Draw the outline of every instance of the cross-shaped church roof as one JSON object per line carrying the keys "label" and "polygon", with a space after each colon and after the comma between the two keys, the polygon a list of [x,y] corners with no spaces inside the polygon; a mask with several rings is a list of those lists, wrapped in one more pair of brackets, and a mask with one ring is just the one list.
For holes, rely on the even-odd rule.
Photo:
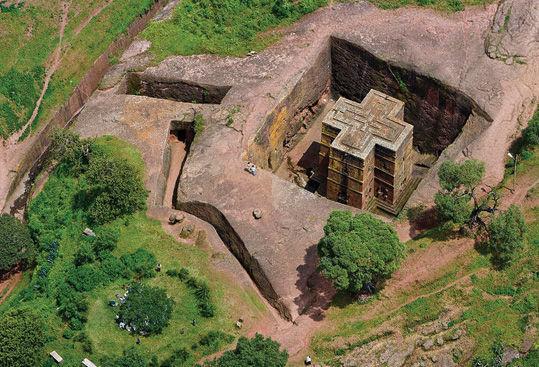
{"label": "cross-shaped church roof", "polygon": [[334,127],[340,131],[331,145],[334,148],[364,159],[370,154],[377,144],[396,152],[404,139],[412,133],[413,126],[403,121],[404,115],[404,103],[372,88],[363,101],[359,103],[340,97],[332,110],[324,120],[324,124]]}

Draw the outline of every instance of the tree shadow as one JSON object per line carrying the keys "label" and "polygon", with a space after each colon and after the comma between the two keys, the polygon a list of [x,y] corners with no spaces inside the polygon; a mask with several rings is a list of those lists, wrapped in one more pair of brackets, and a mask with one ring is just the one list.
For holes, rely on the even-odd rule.
{"label": "tree shadow", "polygon": [[409,234],[410,238],[415,239],[423,238],[422,235],[428,233],[428,231],[437,227],[441,224],[439,217],[440,215],[439,211],[435,205],[425,210],[421,207],[416,207],[408,209],[407,214],[407,218],[410,224]]}
{"label": "tree shadow", "polygon": [[329,308],[332,298],[337,293],[331,282],[325,278],[318,268],[319,259],[317,254],[316,245],[311,245],[306,251],[304,258],[304,264],[296,268],[299,276],[295,284],[301,294],[293,300],[297,306],[299,315],[307,315],[312,319],[316,321],[322,321],[325,317],[325,311]]}

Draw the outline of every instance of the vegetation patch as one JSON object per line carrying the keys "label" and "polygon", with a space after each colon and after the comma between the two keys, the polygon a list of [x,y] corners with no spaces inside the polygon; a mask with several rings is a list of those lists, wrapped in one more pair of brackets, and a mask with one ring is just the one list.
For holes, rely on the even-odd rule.
{"label": "vegetation patch", "polygon": [[[4,139],[22,128],[30,118],[43,88],[45,76],[45,66],[50,64],[53,52],[58,45],[62,6],[63,2],[39,0],[23,2],[11,2],[8,6],[5,0],[0,2],[0,32],[4,46],[0,58],[0,138]],[[120,34],[124,33],[134,20],[149,9],[154,0],[116,0],[104,7],[106,0],[87,1],[83,0],[70,0],[67,22],[62,40],[62,58],[45,94],[38,116],[33,124],[32,129],[36,128],[40,122],[46,120],[59,105],[64,102],[94,62]],[[88,20],[93,13],[98,13],[83,29],[79,29],[82,23]],[[31,133],[29,129],[24,132],[24,137]]]}
{"label": "vegetation patch", "polygon": [[[231,281],[225,280],[211,272],[208,254],[200,249],[180,243],[162,231],[160,222],[147,219],[142,211],[121,210],[109,221],[98,223],[92,220],[90,208],[99,195],[93,192],[94,185],[101,185],[88,178],[89,168],[94,157],[123,162],[135,181],[141,181],[145,174],[144,165],[139,152],[129,145],[116,138],[106,137],[88,141],[69,134],[56,134],[53,154],[59,161],[40,194],[29,204],[28,223],[35,242],[34,262],[29,265],[34,268],[0,306],[0,320],[7,320],[8,314],[27,308],[39,311],[43,334],[33,348],[16,348],[7,342],[8,334],[0,334],[0,345],[6,346],[0,358],[17,358],[17,366],[50,366],[46,351],[56,350],[69,365],[75,365],[85,358],[101,362],[105,366],[157,366],[156,357],[174,367],[185,349],[189,352],[186,366],[191,366],[204,355],[214,353],[231,344],[235,336],[224,333],[223,329],[233,330],[234,321],[241,315],[249,314],[258,307],[246,293]],[[144,289],[157,290],[143,300],[162,300],[158,302],[139,302],[129,307],[151,306],[140,314],[144,320],[133,320],[126,308],[130,297],[125,298],[125,292],[144,283]],[[170,277],[157,277],[156,265],[159,260],[165,270],[185,267],[196,281],[179,281]],[[128,334],[115,320],[116,314],[133,332]],[[142,339],[136,351],[128,347],[136,343],[137,339]],[[140,190],[138,200],[143,203],[146,192]],[[18,336],[12,329],[9,339],[17,340]],[[144,330],[149,326],[158,324],[160,329]],[[212,317],[204,317],[203,312],[212,313]],[[149,321],[158,313],[156,323]],[[115,201],[114,205],[124,206],[121,201]],[[166,306],[156,311],[158,303]],[[160,324],[162,316],[169,320]],[[117,303],[124,306],[111,306]]]}
{"label": "vegetation patch", "polygon": [[[439,11],[456,12],[462,10],[467,6],[476,5],[484,5],[485,0],[368,0],[382,9],[393,9],[406,6],[414,5],[416,6],[432,8]],[[489,4],[495,0],[486,0]]]}
{"label": "vegetation patch", "polygon": [[260,51],[278,39],[278,34],[265,32],[273,28],[288,25],[320,7],[327,5],[328,0],[305,0],[299,1],[281,0],[185,0],[174,10],[172,19],[156,22],[151,22],[146,30],[142,33],[142,37],[152,42],[150,51],[155,55],[158,62],[171,55],[215,54],[219,55],[242,56],[251,51]]}

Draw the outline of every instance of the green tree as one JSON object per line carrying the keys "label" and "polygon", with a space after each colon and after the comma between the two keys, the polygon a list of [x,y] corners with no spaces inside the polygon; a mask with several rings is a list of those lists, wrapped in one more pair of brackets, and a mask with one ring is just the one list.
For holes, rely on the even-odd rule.
{"label": "green tree", "polygon": [[524,246],[524,238],[527,231],[527,227],[522,213],[519,207],[515,205],[511,205],[509,209],[500,213],[495,219],[488,224],[489,238],[489,248],[497,260],[504,262],[511,260]]}
{"label": "green tree", "polygon": [[0,272],[8,270],[12,266],[18,263],[23,259],[27,257],[33,248],[33,241],[31,237],[29,228],[15,217],[5,214],[0,215]]}
{"label": "green tree", "polygon": [[435,203],[445,219],[449,220],[457,224],[467,224],[471,227],[477,224],[484,226],[484,222],[481,216],[484,213],[492,213],[496,211],[500,197],[495,189],[484,190],[487,194],[480,197],[477,195],[476,191],[485,173],[485,167],[484,163],[476,160],[468,160],[461,164],[456,163],[452,161],[444,161],[440,167],[438,174],[441,190],[437,192],[434,199]]}
{"label": "green tree", "polygon": [[162,329],[168,325],[174,305],[173,299],[168,297],[165,290],[145,284],[140,283],[136,283],[130,287],[128,296],[124,304],[120,306],[118,322],[122,322],[133,327],[137,333],[142,331],[151,334],[157,334],[161,333]]}
{"label": "green tree", "polygon": [[335,287],[340,290],[347,290],[351,292],[358,292],[366,285],[389,277],[399,266],[401,261],[405,256],[405,245],[399,241],[396,231],[389,225],[369,214],[357,214],[353,217],[350,211],[333,211],[324,228],[325,235],[318,244],[318,253],[320,257],[320,266],[325,277],[332,280]]}
{"label": "green tree", "polygon": [[90,219],[97,223],[104,223],[109,222],[120,216],[131,214],[143,208],[148,194],[144,187],[144,183],[137,170],[128,161],[120,159],[112,159],[108,155],[94,153],[91,156],[87,172],[87,176],[90,184],[92,193],[96,196],[89,209]]}
{"label": "green tree", "polygon": [[44,324],[40,315],[28,308],[21,308],[8,311],[0,317],[0,367],[9,367],[13,366],[24,367],[33,367],[38,365],[42,357],[42,349],[45,339]]}
{"label": "green tree", "polygon": [[63,159],[68,163],[69,170],[73,173],[77,174],[86,168],[91,155],[92,147],[96,141],[96,139],[80,139],[79,135],[68,129],[54,128],[51,136],[50,155],[51,159],[59,161]]}
{"label": "green tree", "polygon": [[539,108],[534,114],[532,118],[528,123],[528,125],[522,132],[522,138],[525,147],[533,148],[532,147],[539,145]]}
{"label": "green tree", "polygon": [[280,344],[269,337],[265,338],[260,334],[257,333],[254,338],[248,339],[242,335],[239,339],[236,348],[233,350],[224,352],[222,356],[211,361],[207,361],[204,365],[206,367],[281,367],[285,367],[288,360],[288,352],[285,350],[279,351]]}

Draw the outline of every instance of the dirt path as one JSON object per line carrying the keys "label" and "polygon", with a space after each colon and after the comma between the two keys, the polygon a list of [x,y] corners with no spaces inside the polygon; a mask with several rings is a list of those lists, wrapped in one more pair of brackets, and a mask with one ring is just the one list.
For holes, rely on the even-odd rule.
{"label": "dirt path", "polygon": [[90,16],[79,25],[75,31],[75,35],[78,35],[89,23],[92,19],[98,15],[107,7],[111,4],[112,4],[113,0],[106,0],[104,5],[100,8],[96,9]]}
{"label": "dirt path", "polygon": [[7,279],[3,280],[0,281],[0,304],[4,301],[14,288],[16,285],[20,280],[22,275],[22,271],[18,267],[14,272],[9,275]]}
{"label": "dirt path", "polygon": [[49,83],[52,76],[57,69],[59,65],[61,60],[62,46],[62,40],[65,28],[68,22],[67,19],[69,8],[72,2],[63,2],[61,6],[63,11],[61,20],[60,24],[59,39],[58,45],[54,52],[52,53],[53,61],[50,67],[47,71],[47,73],[44,81],[44,85],[41,94],[36,103],[34,110],[30,119],[17,133],[12,135],[7,141],[11,144],[15,144],[26,129],[30,126],[37,116],[38,112],[44,96],[48,88]]}

